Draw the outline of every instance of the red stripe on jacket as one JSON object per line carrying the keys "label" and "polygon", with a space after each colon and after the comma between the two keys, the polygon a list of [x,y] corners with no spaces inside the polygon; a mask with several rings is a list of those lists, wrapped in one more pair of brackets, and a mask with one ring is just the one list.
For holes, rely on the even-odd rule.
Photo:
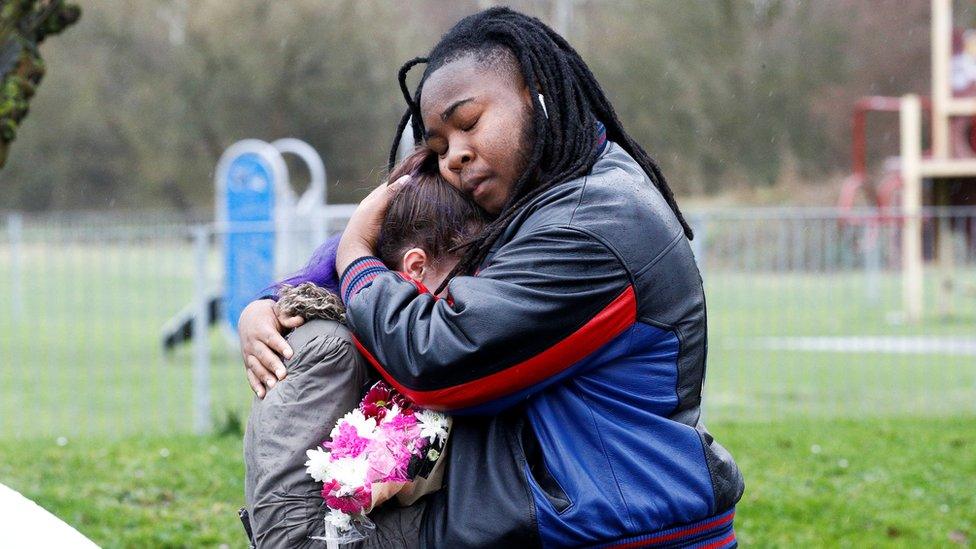
{"label": "red stripe on jacket", "polygon": [[556,375],[589,355],[619,335],[636,322],[636,298],[633,286],[629,286],[606,307],[573,333],[542,352],[522,362],[481,378],[445,388],[432,390],[420,390],[407,387],[394,378],[362,344],[357,338],[353,338],[357,348],[391,385],[418,405],[436,410],[461,409],[485,403],[512,394],[541,382]]}
{"label": "red stripe on jacket", "polygon": [[[701,522],[684,527],[678,528],[666,534],[659,535],[628,542],[607,546],[611,549],[632,549],[670,542],[684,538],[690,537],[709,530],[716,529],[729,523],[734,519],[735,514],[734,510],[707,521]],[[724,538],[705,547],[709,548],[721,546],[735,539],[735,533],[733,532]]]}

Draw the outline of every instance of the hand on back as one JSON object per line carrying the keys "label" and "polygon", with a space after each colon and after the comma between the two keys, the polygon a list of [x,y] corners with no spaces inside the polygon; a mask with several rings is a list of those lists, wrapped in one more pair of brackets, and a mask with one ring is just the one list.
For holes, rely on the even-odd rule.
{"label": "hand on back", "polygon": [[305,319],[300,316],[283,316],[279,314],[275,302],[270,299],[261,299],[250,303],[241,314],[238,324],[238,330],[246,374],[251,388],[259,398],[263,398],[267,391],[288,374],[281,359],[290,359],[293,352],[282,334],[287,330],[295,328],[303,324]]}

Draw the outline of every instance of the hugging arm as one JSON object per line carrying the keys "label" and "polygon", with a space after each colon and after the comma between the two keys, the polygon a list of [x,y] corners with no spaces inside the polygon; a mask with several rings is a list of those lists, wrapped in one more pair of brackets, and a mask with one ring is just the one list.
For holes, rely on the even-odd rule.
{"label": "hugging arm", "polygon": [[342,278],[348,318],[361,351],[388,381],[421,406],[458,413],[494,413],[523,400],[535,392],[586,367],[585,357],[620,335],[633,324],[636,314],[635,298],[628,273],[607,246],[597,238],[575,227],[550,225],[518,236],[501,247],[477,276],[456,277],[450,284],[451,303],[420,291],[415,284],[384,268],[375,258],[363,257],[350,264]]}

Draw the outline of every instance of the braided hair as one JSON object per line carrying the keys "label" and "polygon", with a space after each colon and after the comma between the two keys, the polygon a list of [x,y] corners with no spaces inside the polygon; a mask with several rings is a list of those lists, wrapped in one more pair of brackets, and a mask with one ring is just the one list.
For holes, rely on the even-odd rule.
{"label": "braided hair", "polygon": [[[662,195],[681,224],[687,237],[693,239],[693,232],[684,218],[658,165],[625,131],[612,106],[593,74],[579,55],[565,39],[539,20],[503,7],[494,7],[464,18],[445,34],[427,57],[418,57],[406,62],[399,70],[398,81],[408,107],[398,125],[390,156],[390,169],[394,165],[401,135],[407,125],[411,125],[414,144],[420,144],[424,131],[420,108],[421,91],[427,78],[445,64],[473,54],[477,61],[492,65],[513,57],[532,98],[532,146],[525,169],[514,184],[510,196],[498,215],[479,235],[462,245],[466,250],[458,264],[435,293],[439,293],[454,275],[470,273],[477,269],[513,218],[532,200],[556,185],[581,177],[590,172],[600,152],[595,146],[598,120],[605,125],[608,139],[618,144],[636,160]],[[408,72],[417,64],[426,64],[426,69],[414,93],[410,93],[406,80]],[[546,98],[546,106],[541,103],[540,94]]]}

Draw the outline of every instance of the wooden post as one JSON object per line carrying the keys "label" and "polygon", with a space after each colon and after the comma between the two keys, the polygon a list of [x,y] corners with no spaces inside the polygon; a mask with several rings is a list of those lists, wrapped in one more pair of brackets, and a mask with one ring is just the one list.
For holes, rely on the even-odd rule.
{"label": "wooden post", "polygon": [[923,280],[922,266],[921,203],[921,105],[918,95],[909,94],[901,97],[900,120],[901,144],[901,175],[903,183],[902,211],[904,219],[902,231],[903,299],[904,310],[907,320],[914,322],[921,319],[923,304],[922,288]]}
{"label": "wooden post", "polygon": [[[931,38],[932,44],[931,54],[932,70],[932,154],[934,159],[941,160],[950,158],[950,125],[953,101],[950,76],[952,48],[952,0],[932,0]],[[940,212],[937,220],[938,230],[935,232],[938,268],[937,301],[940,316],[946,317],[952,315],[952,276],[953,260],[952,237],[949,217]],[[946,182],[936,179],[933,187],[932,202],[933,206],[949,206],[948,191],[945,186]]]}
{"label": "wooden post", "polygon": [[948,110],[952,97],[950,82],[950,71],[952,40],[952,13],[951,0],[932,0],[931,38],[932,44],[931,52],[932,74],[932,156],[936,159],[945,159],[949,157],[949,117]]}

